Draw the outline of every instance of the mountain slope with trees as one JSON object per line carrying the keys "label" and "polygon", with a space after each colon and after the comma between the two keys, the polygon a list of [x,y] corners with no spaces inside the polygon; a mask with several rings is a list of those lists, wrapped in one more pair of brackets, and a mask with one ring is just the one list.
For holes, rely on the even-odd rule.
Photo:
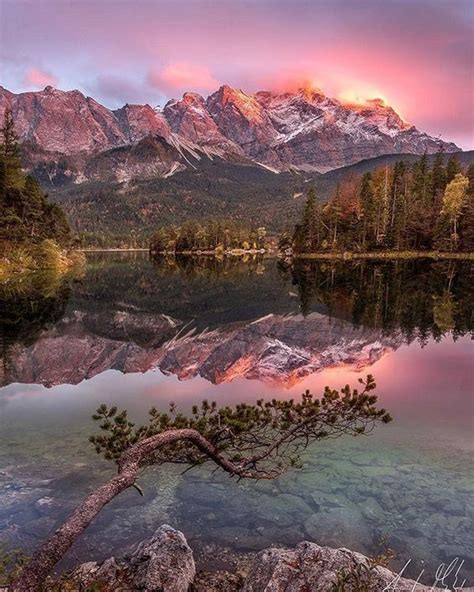
{"label": "mountain slope with trees", "polygon": [[[182,171],[168,178],[146,179],[125,184],[111,183],[89,183],[56,190],[51,187],[51,197],[60,203],[73,229],[81,234],[81,245],[114,246],[147,246],[151,234],[162,225],[180,225],[189,220],[201,221],[211,219],[223,221],[230,219],[246,227],[265,226],[269,232],[287,231],[291,234],[294,226],[300,218],[304,206],[308,187],[315,186],[318,200],[325,202],[330,199],[339,183],[349,176],[360,177],[363,173],[387,165],[391,167],[398,160],[403,160],[409,168],[418,160],[418,155],[386,155],[322,174],[286,172],[276,174],[265,168],[230,162],[220,159],[192,161],[196,168]],[[474,151],[454,154],[464,170],[474,159]],[[436,155],[427,155],[427,163],[431,167]],[[41,182],[48,185],[47,176],[43,176]]]}
{"label": "mountain slope with trees", "polygon": [[22,171],[18,144],[11,111],[7,109],[4,115],[3,127],[1,128],[2,140],[0,147],[0,273],[18,270],[57,267],[68,265],[68,259],[61,250],[69,244],[71,236],[70,228],[62,210],[57,204],[50,202],[37,181],[30,175],[25,175]]}

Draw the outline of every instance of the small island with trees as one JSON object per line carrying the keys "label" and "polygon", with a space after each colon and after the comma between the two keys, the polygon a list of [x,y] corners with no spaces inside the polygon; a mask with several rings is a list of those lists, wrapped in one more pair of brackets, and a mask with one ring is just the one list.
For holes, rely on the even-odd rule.
{"label": "small island with trees", "polygon": [[180,226],[172,225],[161,227],[152,237],[150,243],[150,254],[155,255],[175,253],[182,254],[222,254],[263,253],[269,248],[266,228],[262,226],[253,229],[231,220],[211,220],[201,221],[189,221]]}

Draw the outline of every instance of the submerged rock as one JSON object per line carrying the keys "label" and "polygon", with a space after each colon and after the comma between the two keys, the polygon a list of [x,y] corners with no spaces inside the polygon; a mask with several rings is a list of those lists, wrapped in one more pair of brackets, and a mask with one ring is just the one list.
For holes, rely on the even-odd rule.
{"label": "submerged rock", "polygon": [[40,498],[34,503],[34,507],[38,512],[41,516],[46,515],[54,514],[59,512],[62,508],[61,503],[53,498],[48,496],[43,496],[45,497]]}

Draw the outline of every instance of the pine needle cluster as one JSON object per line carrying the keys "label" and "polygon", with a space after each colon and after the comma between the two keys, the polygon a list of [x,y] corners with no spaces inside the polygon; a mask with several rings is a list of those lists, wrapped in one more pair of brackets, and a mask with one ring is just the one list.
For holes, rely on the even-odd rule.
{"label": "pine needle cluster", "polygon": [[[312,442],[328,438],[333,438],[348,434],[354,436],[370,433],[377,422],[388,423],[392,418],[385,409],[376,407],[377,397],[373,392],[376,387],[373,377],[369,374],[366,380],[359,379],[363,386],[363,390],[353,389],[348,385],[339,390],[326,387],[320,399],[316,398],[308,390],[297,400],[257,400],[255,404],[241,403],[234,407],[228,406],[219,407],[216,403],[205,400],[199,405],[194,405],[188,415],[179,412],[173,402],[167,411],[161,411],[154,407],[150,409],[148,423],[137,425],[129,419],[127,410],[122,410],[102,404],[93,416],[102,431],[89,437],[98,454],[109,460],[119,461],[125,451],[143,440],[170,430],[192,429],[198,432],[212,445],[217,455],[223,455],[232,462],[256,470],[273,471],[276,476],[288,468],[301,466],[301,454]],[[191,442],[184,439],[156,449],[145,459],[144,464],[182,463],[194,466],[201,464],[211,459]]]}

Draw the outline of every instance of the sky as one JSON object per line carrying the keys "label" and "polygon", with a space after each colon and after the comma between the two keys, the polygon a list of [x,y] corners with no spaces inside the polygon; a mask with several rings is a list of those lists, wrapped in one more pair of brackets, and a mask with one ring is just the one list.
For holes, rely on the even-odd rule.
{"label": "sky", "polygon": [[225,83],[249,92],[260,90],[286,91],[308,86],[318,87],[328,95],[351,103],[379,97],[395,108],[404,119],[430,134],[454,141],[464,149],[474,149],[474,0],[0,0],[0,84],[14,92],[42,89],[48,84],[67,90],[77,88],[112,109],[132,102],[163,106],[169,98],[179,98],[184,91],[196,91],[206,96]]}

